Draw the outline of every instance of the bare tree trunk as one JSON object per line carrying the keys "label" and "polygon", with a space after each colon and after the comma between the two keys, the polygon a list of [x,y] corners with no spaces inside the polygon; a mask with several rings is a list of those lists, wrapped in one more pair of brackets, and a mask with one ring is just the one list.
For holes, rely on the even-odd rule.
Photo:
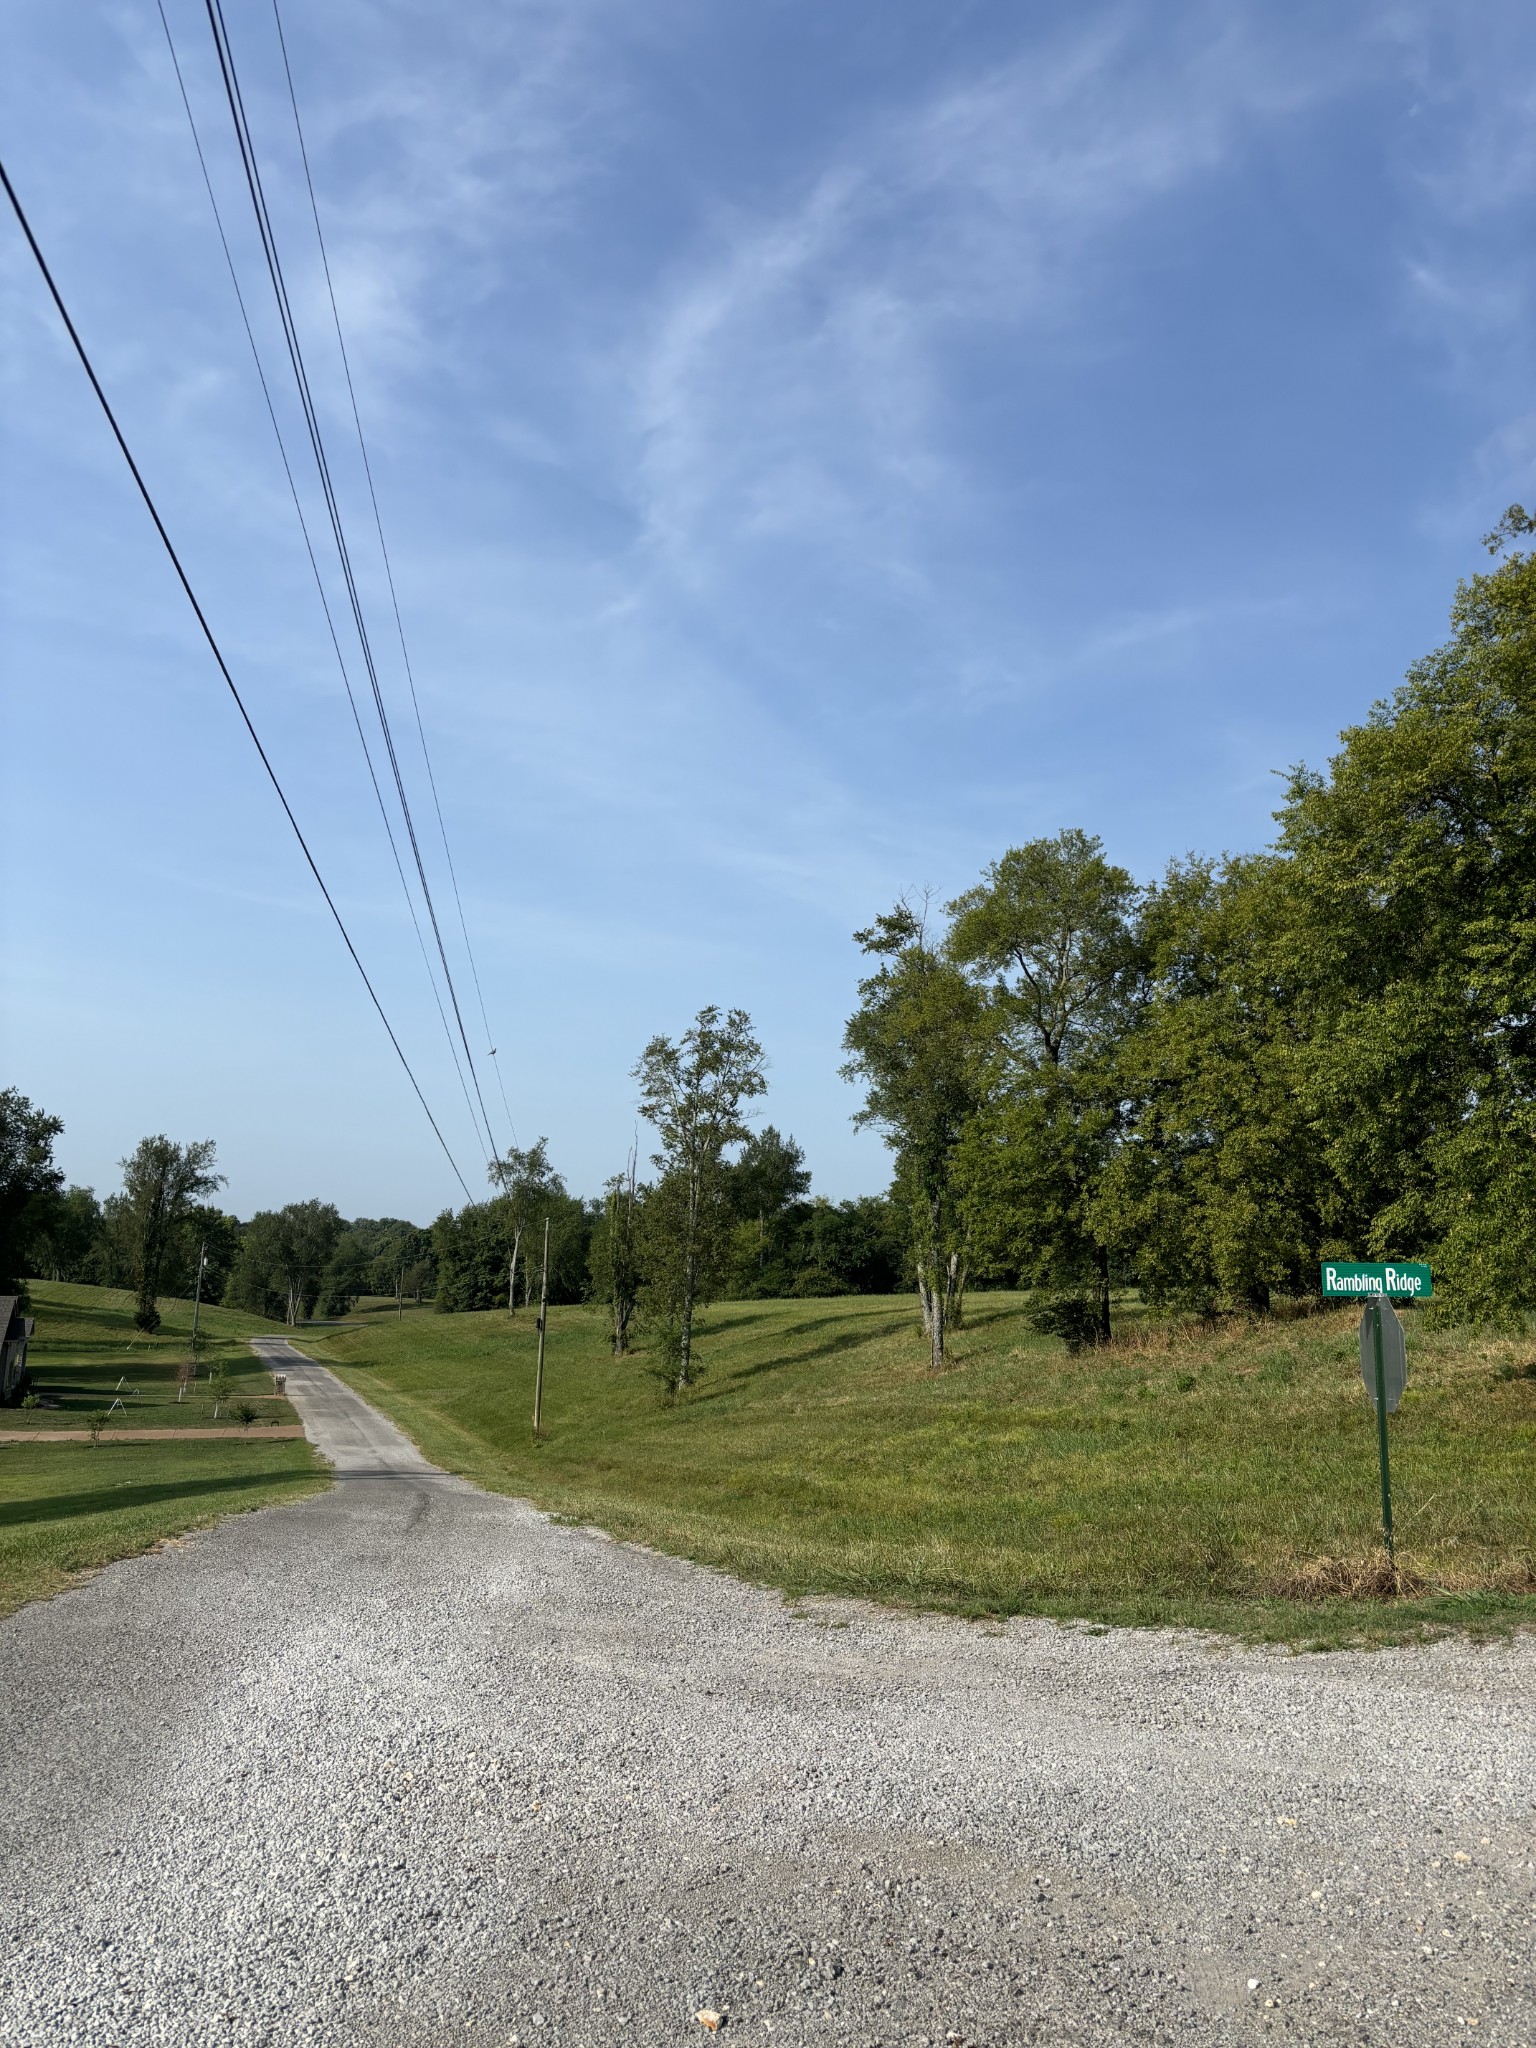
{"label": "bare tree trunk", "polygon": [[520,1225],[514,1234],[514,1240],[509,1263],[509,1317],[516,1314],[515,1290],[517,1263],[521,1232]]}
{"label": "bare tree trunk", "polygon": [[1107,1344],[1111,1338],[1109,1259],[1107,1250],[1101,1246],[1095,1248],[1095,1260],[1097,1287],[1097,1302],[1098,1340]]}
{"label": "bare tree trunk", "polygon": [[962,1328],[964,1294],[967,1275],[959,1250],[953,1250],[949,1256],[946,1273],[945,1296],[945,1319],[948,1328],[957,1329]]}
{"label": "bare tree trunk", "polygon": [[609,1188],[607,1214],[609,1238],[610,1302],[612,1314],[612,1356],[621,1357],[628,1353],[628,1330],[635,1305],[634,1222],[637,1170],[637,1150],[633,1146],[623,1174]]}

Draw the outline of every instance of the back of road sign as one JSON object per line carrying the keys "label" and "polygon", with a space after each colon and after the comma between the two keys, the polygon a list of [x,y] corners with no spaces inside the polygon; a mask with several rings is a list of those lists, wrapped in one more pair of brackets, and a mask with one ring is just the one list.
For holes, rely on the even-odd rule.
{"label": "back of road sign", "polygon": [[1406,1347],[1401,1321],[1389,1301],[1379,1298],[1365,1305],[1360,1328],[1360,1349],[1361,1375],[1374,1409],[1376,1402],[1376,1380],[1374,1319],[1380,1315],[1385,1404],[1388,1415],[1395,1412],[1401,1400],[1406,1380]]}

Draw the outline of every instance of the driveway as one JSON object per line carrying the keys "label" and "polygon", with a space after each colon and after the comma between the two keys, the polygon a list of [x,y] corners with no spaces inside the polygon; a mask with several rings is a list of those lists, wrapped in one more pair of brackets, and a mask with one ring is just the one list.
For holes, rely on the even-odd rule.
{"label": "driveway", "polygon": [[1532,1644],[1315,1657],[1246,1652],[1196,1637],[905,1617],[820,1601],[799,1609],[713,1572],[612,1542],[441,1474],[332,1375],[277,1346],[300,1417],[339,1473],[327,1495],[227,1521],[0,1622],[0,2040],[9,2048],[139,2048],[139,2044],[673,2044],[721,2037],[744,2043],[972,2044],[1531,2043],[1536,2032],[1536,1651]]}

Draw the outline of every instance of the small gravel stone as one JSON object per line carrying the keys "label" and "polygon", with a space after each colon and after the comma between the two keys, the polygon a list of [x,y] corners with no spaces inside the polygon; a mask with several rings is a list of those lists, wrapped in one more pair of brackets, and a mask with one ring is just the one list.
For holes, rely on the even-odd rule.
{"label": "small gravel stone", "polygon": [[877,2048],[1306,2042],[1406,2048],[1460,2037],[1528,2048],[1536,2002],[1536,1648],[1530,1640],[1312,1658],[1243,1650],[1193,1635],[967,1623],[778,1597],[573,1527],[435,1472],[376,1414],[324,1372],[289,1356],[290,1392],[339,1476],[328,1495],[228,1521],[0,1622],[0,2040],[6,2048],[435,2048],[444,2041],[671,2044],[705,2038],[702,2015],[719,2014],[721,2040]]}

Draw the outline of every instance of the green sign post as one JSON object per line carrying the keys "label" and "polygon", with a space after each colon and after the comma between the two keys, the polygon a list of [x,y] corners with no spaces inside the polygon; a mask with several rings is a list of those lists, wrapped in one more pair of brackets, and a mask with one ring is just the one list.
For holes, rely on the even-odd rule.
{"label": "green sign post", "polygon": [[1386,1296],[1375,1296],[1364,1307],[1360,1332],[1361,1372],[1376,1413],[1383,1530],[1387,1553],[1395,1564],[1395,1546],[1391,1496],[1387,1419],[1399,1404],[1406,1380],[1406,1349],[1401,1322]]}
{"label": "green sign post", "polygon": [[1361,1374],[1376,1413],[1383,1533],[1388,1556],[1395,1562],[1387,1420],[1400,1404],[1408,1373],[1403,1327],[1392,1305],[1392,1297],[1425,1300],[1432,1297],[1432,1277],[1429,1265],[1411,1262],[1379,1263],[1328,1261],[1321,1266],[1322,1291],[1324,1298],[1364,1300],[1360,1338]]}

